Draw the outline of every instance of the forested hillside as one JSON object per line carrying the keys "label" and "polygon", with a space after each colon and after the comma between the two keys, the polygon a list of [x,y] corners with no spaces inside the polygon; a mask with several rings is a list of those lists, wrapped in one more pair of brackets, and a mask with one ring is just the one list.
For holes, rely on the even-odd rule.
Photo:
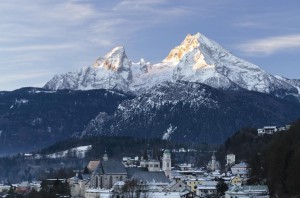
{"label": "forested hillside", "polygon": [[218,152],[218,156],[220,159],[224,159],[227,153],[232,153],[236,154],[236,159],[239,161],[245,161],[250,164],[251,172],[251,177],[248,184],[268,184],[270,192],[272,196],[283,197],[292,197],[300,194],[300,181],[299,183],[300,173],[299,169],[300,163],[300,120],[297,120],[288,131],[278,132],[272,135],[258,136],[255,129],[242,129],[226,141],[223,146],[221,146]]}

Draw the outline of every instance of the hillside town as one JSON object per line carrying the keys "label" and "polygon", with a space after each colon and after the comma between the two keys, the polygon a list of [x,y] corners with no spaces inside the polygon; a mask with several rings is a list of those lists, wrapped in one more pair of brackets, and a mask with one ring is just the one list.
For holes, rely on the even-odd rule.
{"label": "hillside town", "polygon": [[[68,179],[54,178],[30,183],[26,182],[10,185],[1,185],[0,187],[3,197],[7,196],[13,187],[14,191],[23,195],[32,191],[39,191],[46,186],[54,186],[58,184],[66,186],[69,191],[64,194],[58,195],[58,197],[88,198],[117,197],[147,197],[151,198],[168,197],[172,198],[207,197],[220,197],[231,198],[254,197],[265,198],[269,197],[268,187],[265,185],[247,185],[248,178],[250,169],[248,163],[237,160],[235,154],[231,153],[226,155],[226,165],[222,168],[220,162],[216,159],[215,152],[212,152],[211,158],[206,167],[195,167],[194,164],[185,163],[179,164],[172,164],[172,151],[166,149],[162,151],[161,160],[154,159],[149,155],[132,157],[124,156],[121,161],[110,159],[106,151],[101,159],[90,161],[86,166],[84,170],[74,172],[74,176]],[[182,148],[174,152],[191,152],[194,151]]]}

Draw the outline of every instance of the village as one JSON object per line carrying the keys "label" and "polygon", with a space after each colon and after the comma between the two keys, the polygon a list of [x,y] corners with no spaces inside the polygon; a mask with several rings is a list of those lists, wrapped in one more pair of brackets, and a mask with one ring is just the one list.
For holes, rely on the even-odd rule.
{"label": "village", "polygon": [[[181,164],[172,164],[172,152],[193,152],[193,150],[182,148],[180,149],[171,151],[167,149],[162,151],[163,155],[160,161],[151,157],[151,155],[131,157],[123,157],[122,161],[110,159],[106,151],[101,160],[90,161],[84,170],[76,172],[73,177],[66,179],[55,178],[46,180],[47,185],[51,187],[58,182],[68,186],[70,191],[70,195],[58,195],[58,197],[90,198],[115,197],[147,197],[151,198],[168,197],[173,198],[178,197],[182,198],[197,197],[223,197],[227,198],[256,197],[264,198],[269,197],[268,187],[265,185],[247,185],[248,178],[250,169],[247,163],[236,159],[236,155],[232,153],[226,154],[226,166],[222,169],[219,161],[217,160],[214,152],[212,152],[211,158],[206,167],[196,167],[192,164],[185,163]],[[16,192],[25,192],[33,189],[38,192],[42,187],[42,182],[21,182],[23,183],[13,185]],[[12,186],[0,185],[0,192],[9,192]],[[3,197],[6,197],[4,193]]]}
{"label": "village", "polygon": [[[20,194],[25,195],[33,190],[39,193],[45,185],[49,188],[59,184],[68,188],[65,194],[57,194],[57,197],[90,198],[137,197],[147,197],[151,198],[168,197],[172,198],[213,197],[238,198],[252,197],[265,198],[269,197],[268,185],[248,185],[251,168],[247,162],[237,159],[235,153],[228,153],[225,157],[226,166],[222,167],[220,161],[216,158],[215,151],[211,151],[211,157],[204,167],[197,167],[193,164],[189,163],[172,164],[172,155],[179,154],[198,152],[194,149],[180,148],[178,149],[161,149],[162,156],[154,157],[152,148],[145,151],[144,155],[131,157],[127,156],[123,156],[121,160],[110,158],[106,151],[100,159],[89,161],[83,170],[74,170],[74,176],[67,179],[56,178],[52,178],[41,181],[29,182],[25,181],[18,184],[6,185],[0,184],[0,192],[3,197],[7,197],[12,190]],[[266,126],[257,130],[257,136],[271,135],[281,131],[289,130],[290,124],[282,127],[272,126]],[[82,146],[70,151],[80,158],[84,158],[86,151],[91,149],[91,145],[87,146]],[[49,158],[63,158],[69,155],[70,150],[45,156]],[[24,154],[24,158],[32,158],[41,159],[41,155]]]}

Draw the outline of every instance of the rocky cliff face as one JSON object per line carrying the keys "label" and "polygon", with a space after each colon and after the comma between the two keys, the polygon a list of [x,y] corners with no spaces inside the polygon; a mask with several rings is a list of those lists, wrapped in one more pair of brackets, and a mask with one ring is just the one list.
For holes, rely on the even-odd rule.
{"label": "rocky cliff face", "polygon": [[237,91],[219,90],[203,84],[179,81],[175,83],[167,82],[156,86],[144,93],[131,100],[123,101],[118,107],[114,114],[109,115],[105,113],[101,113],[88,124],[82,135],[102,135],[144,137],[142,138],[157,137],[177,141],[195,143],[199,142],[214,143],[221,143],[228,137],[241,128],[246,127],[261,127],[265,125],[284,125],[298,118],[299,114],[295,109],[300,109],[299,103],[293,103],[270,95],[257,92],[243,90]]}

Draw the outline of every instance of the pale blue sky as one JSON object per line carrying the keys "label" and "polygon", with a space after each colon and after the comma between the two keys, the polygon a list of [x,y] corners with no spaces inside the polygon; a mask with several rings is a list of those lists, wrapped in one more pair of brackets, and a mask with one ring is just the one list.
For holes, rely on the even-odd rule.
{"label": "pale blue sky", "polygon": [[97,58],[104,55],[114,47],[120,45],[125,46],[128,57],[136,63],[141,57],[152,63],[158,63],[165,58],[171,49],[181,43],[188,33],[193,34],[200,32],[217,42],[237,56],[256,64],[270,73],[291,78],[300,78],[300,0],[253,0],[249,1],[233,0],[128,0],[121,1],[113,0],[107,1],[99,0],[0,0],[0,90],[12,90],[20,87],[31,86],[42,86],[54,75],[76,70],[84,66],[91,66]]}

